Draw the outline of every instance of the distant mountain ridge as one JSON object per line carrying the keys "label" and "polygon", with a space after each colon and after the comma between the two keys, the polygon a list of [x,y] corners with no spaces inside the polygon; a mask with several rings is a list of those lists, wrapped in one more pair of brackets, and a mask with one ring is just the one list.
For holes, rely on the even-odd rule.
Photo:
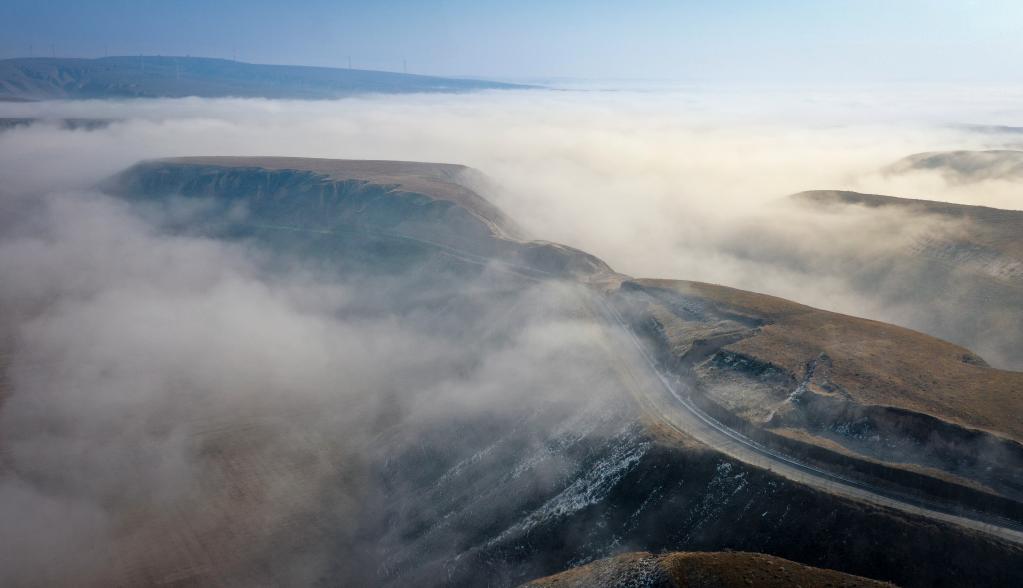
{"label": "distant mountain ridge", "polygon": [[368,70],[286,65],[255,64],[223,59],[195,57],[138,56],[89,59],[75,58],[20,58],[0,60],[0,100],[97,99],[107,98],[212,97],[254,97],[288,99],[329,99],[367,93],[461,92],[489,89],[510,89],[528,87],[513,84],[471,79],[461,79]]}

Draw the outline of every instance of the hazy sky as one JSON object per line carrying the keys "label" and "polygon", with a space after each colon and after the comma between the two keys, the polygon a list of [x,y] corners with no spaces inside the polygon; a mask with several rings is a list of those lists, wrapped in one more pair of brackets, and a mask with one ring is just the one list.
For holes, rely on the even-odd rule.
{"label": "hazy sky", "polygon": [[748,81],[1018,81],[1023,63],[1023,3],[1018,0],[676,0],[594,1],[572,0],[499,2],[494,0],[370,1],[164,0],[6,0],[0,4],[0,56],[44,55],[93,56],[141,53],[232,57],[247,61],[343,66],[350,55],[356,67],[399,70],[405,58],[410,72],[514,78],[562,77]]}

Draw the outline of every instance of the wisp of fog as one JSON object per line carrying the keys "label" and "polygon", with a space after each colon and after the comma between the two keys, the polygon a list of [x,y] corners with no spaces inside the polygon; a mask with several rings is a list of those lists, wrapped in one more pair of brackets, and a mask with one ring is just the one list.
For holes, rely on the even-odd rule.
{"label": "wisp of fog", "polygon": [[[892,322],[928,332],[971,347],[997,365],[1022,367],[1023,360],[1006,349],[1015,338],[999,332],[996,319],[952,313],[946,300],[965,297],[951,293],[906,304],[899,272],[878,274],[877,263],[889,263],[926,234],[956,231],[946,220],[886,212],[849,211],[836,215],[793,204],[786,196],[803,190],[836,189],[1017,209],[1021,207],[1018,178],[989,178],[973,183],[952,182],[937,169],[900,174],[884,173],[889,164],[916,152],[1015,147],[1023,142],[1013,124],[1021,119],[1019,88],[991,88],[983,100],[959,87],[908,87],[872,88],[643,88],[618,91],[514,91],[454,95],[380,96],[316,102],[200,99],[9,104],[2,107],[9,116],[112,119],[110,126],[94,130],[63,130],[55,124],[16,129],[0,135],[0,171],[8,194],[34,194],[87,187],[141,159],[185,155],[279,155],[334,158],[415,160],[467,164],[490,179],[480,190],[537,238],[568,244],[594,254],[628,275],[701,280],[777,295],[817,307]],[[956,283],[943,283],[933,289],[955,289]]]}

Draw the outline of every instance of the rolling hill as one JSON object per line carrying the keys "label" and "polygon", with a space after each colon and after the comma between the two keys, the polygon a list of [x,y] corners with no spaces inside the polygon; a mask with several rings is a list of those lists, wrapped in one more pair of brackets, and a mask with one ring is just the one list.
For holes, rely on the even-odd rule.
{"label": "rolling hill", "polygon": [[896,215],[906,223],[921,223],[930,228],[899,247],[869,259],[831,260],[843,273],[851,288],[874,301],[879,306],[893,309],[881,318],[969,347],[994,365],[1008,369],[1023,370],[1023,315],[1018,310],[1023,304],[1023,215],[1021,211],[843,191],[818,190],[796,194],[792,198],[817,214],[843,215],[847,211],[883,215]]}
{"label": "rolling hill", "polygon": [[1000,281],[1015,285],[1023,285],[1023,211],[887,196],[840,191],[811,191],[794,195],[796,199],[819,206],[857,206],[877,210],[898,210],[922,216],[931,216],[947,219],[961,223],[962,231],[931,238],[926,238],[913,245],[916,252],[933,260],[947,263],[974,274],[979,278]]}
{"label": "rolling hill", "polygon": [[940,173],[950,182],[964,184],[996,179],[1005,180],[1016,180],[1023,179],[1023,151],[1002,149],[1000,150],[927,152],[910,155],[885,168],[885,173],[895,175],[923,171],[935,171]]}

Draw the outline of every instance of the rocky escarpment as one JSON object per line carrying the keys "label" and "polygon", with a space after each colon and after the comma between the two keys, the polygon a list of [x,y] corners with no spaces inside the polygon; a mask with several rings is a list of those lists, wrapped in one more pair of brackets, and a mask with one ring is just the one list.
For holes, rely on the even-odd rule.
{"label": "rocky escarpment", "polygon": [[[178,228],[194,230],[199,227],[215,235],[239,237],[279,232],[278,239],[320,243],[334,240],[365,248],[367,243],[397,243],[413,249],[427,247],[481,263],[502,262],[517,270],[537,275],[592,277],[613,273],[607,265],[592,255],[562,245],[522,239],[522,231],[498,209],[467,186],[474,173],[463,166],[407,162],[330,160],[297,158],[198,157],[156,161],[139,164],[106,183],[105,189],[141,203],[161,207],[161,218],[166,218],[166,207],[185,202],[189,211]],[[335,249],[321,246],[319,252],[328,254]],[[303,253],[314,254],[318,248],[309,246]]]}

